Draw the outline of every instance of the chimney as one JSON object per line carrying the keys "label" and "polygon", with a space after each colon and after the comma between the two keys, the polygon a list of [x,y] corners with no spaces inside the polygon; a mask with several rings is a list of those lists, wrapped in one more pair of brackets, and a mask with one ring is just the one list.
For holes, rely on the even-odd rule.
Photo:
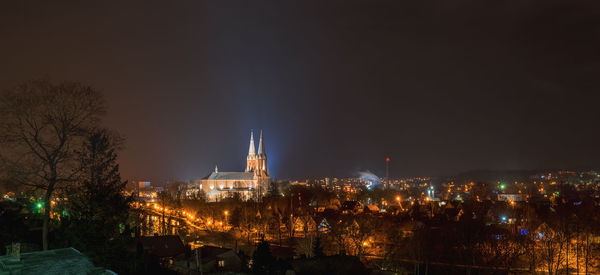
{"label": "chimney", "polygon": [[6,253],[10,258],[10,260],[16,262],[20,261],[20,252],[21,244],[19,243],[11,243],[11,244],[6,246]]}

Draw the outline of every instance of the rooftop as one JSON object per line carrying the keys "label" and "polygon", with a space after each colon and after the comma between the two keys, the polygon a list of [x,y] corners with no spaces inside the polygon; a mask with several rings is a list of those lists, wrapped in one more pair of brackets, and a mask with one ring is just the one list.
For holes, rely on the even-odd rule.
{"label": "rooftop", "polygon": [[212,180],[253,180],[254,178],[254,173],[250,172],[211,172],[210,174],[203,178],[203,179]]}
{"label": "rooftop", "polygon": [[51,250],[26,253],[22,253],[19,261],[13,259],[9,256],[0,256],[0,275],[9,274],[116,274],[113,272],[100,267],[95,267],[85,255],[73,248],[64,248]]}

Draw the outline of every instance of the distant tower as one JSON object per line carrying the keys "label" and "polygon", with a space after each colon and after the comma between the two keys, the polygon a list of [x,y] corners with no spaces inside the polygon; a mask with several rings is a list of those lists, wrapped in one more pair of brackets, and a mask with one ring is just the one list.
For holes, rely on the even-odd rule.
{"label": "distant tower", "polygon": [[389,171],[390,159],[388,156],[386,159],[386,175],[385,179],[386,183],[386,188],[390,188],[390,184]]}
{"label": "distant tower", "polygon": [[246,172],[256,171],[257,165],[254,142],[253,137],[253,133],[251,130],[251,136],[250,141],[249,150],[247,158],[247,163]]}
{"label": "distant tower", "polygon": [[267,158],[264,144],[263,139],[262,131],[261,129],[260,136],[259,145],[256,164],[257,162],[257,170],[261,176],[268,176],[269,174],[267,167]]}

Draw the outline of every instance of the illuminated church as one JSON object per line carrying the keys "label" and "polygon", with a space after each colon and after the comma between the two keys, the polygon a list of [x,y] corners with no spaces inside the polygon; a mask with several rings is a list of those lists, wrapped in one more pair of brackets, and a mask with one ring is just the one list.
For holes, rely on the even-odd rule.
{"label": "illuminated church", "polygon": [[208,201],[217,201],[228,197],[239,196],[243,200],[255,199],[256,200],[266,195],[268,191],[270,183],[269,172],[267,168],[267,159],[262,132],[261,130],[257,153],[255,150],[253,134],[251,131],[249,150],[246,160],[246,168],[244,172],[220,172],[216,166],[215,170],[203,178],[191,181],[188,192],[198,192],[202,190],[206,196]]}

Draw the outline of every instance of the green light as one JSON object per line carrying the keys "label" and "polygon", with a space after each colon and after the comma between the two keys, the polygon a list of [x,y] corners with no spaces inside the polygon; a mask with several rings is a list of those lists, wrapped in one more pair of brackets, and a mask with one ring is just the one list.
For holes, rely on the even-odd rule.
{"label": "green light", "polygon": [[39,201],[36,205],[37,208],[42,208],[43,206],[44,205],[40,202]]}
{"label": "green light", "polygon": [[504,190],[506,186],[504,185],[506,184],[501,184],[500,187],[501,190]]}

